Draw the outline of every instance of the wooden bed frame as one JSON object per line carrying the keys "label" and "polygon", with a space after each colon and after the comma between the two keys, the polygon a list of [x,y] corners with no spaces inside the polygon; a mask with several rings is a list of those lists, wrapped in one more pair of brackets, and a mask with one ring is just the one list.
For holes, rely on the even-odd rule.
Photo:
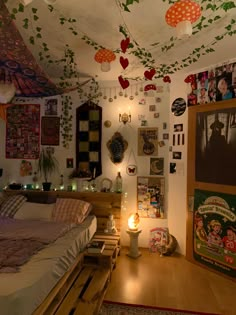
{"label": "wooden bed frame", "polygon": [[[34,311],[32,315],[50,315],[54,314],[57,315],[61,314],[66,315],[70,314],[79,315],[79,314],[83,315],[86,308],[86,314],[95,314],[97,313],[102,302],[109,277],[107,274],[107,270],[100,270],[93,268],[83,267],[84,255],[83,251],[77,258],[71,268],[64,275],[57,284],[51,291],[42,304]],[[39,197],[40,195],[47,196],[55,196],[61,198],[69,198],[78,199],[90,202],[93,206],[92,212],[97,218],[97,231],[102,233],[106,227],[106,224],[109,214],[113,214],[118,232],[120,232],[121,212],[121,204],[122,198],[121,194],[114,193],[92,192],[78,192],[56,191],[45,192],[38,190],[20,190],[16,191],[7,189],[3,192],[8,196],[17,194],[21,194],[32,197],[34,196]],[[97,292],[96,301],[95,306],[85,301],[80,307],[71,305],[71,310],[68,314],[63,311],[63,302],[66,298],[70,302],[70,298],[71,296],[73,301],[73,295],[81,295],[86,285],[88,285],[88,280],[92,278],[95,281],[104,282],[99,285],[104,289]],[[91,286],[96,286],[94,282]]]}

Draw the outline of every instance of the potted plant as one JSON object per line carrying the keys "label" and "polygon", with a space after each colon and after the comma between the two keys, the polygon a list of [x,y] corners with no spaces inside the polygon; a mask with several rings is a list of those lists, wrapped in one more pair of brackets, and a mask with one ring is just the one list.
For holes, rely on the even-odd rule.
{"label": "potted plant", "polygon": [[51,186],[51,182],[48,181],[49,176],[53,173],[58,169],[58,163],[57,159],[53,155],[54,152],[53,152],[52,148],[43,148],[41,151],[38,162],[38,172],[44,177],[44,181],[42,184],[44,192],[45,191],[50,191]]}

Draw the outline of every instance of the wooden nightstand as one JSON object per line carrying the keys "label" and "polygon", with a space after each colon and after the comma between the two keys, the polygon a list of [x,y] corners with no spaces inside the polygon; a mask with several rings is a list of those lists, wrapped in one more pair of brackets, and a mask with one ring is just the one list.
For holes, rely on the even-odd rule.
{"label": "wooden nightstand", "polygon": [[110,276],[111,278],[112,270],[115,268],[118,255],[120,254],[120,235],[119,233],[113,234],[108,234],[101,232],[96,232],[92,240],[95,241],[105,241],[105,247],[102,253],[89,253],[85,250],[84,259],[84,265],[93,266],[104,267],[108,267],[110,271]]}

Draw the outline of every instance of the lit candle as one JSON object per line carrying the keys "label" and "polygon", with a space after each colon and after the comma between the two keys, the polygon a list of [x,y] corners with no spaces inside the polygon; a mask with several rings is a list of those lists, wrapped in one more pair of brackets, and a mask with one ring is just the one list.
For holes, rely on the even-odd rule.
{"label": "lit candle", "polygon": [[96,176],[96,166],[93,171],[93,178],[97,177]]}

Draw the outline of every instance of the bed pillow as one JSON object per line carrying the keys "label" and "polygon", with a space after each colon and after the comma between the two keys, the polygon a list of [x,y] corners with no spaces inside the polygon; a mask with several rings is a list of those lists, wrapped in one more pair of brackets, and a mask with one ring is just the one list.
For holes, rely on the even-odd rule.
{"label": "bed pillow", "polygon": [[25,202],[19,209],[14,216],[15,219],[33,220],[50,221],[52,216],[52,213],[55,203],[53,204],[44,204],[28,202]]}
{"label": "bed pillow", "polygon": [[52,220],[61,222],[70,223],[74,223],[79,224],[83,222],[86,218],[90,212],[92,208],[91,204],[82,200],[65,198],[57,198],[57,200],[54,208],[52,214]]}
{"label": "bed pillow", "polygon": [[9,197],[2,203],[0,210],[0,215],[3,216],[10,217],[14,217],[15,214],[21,206],[25,203],[27,199],[25,196],[21,195],[14,195]]}

